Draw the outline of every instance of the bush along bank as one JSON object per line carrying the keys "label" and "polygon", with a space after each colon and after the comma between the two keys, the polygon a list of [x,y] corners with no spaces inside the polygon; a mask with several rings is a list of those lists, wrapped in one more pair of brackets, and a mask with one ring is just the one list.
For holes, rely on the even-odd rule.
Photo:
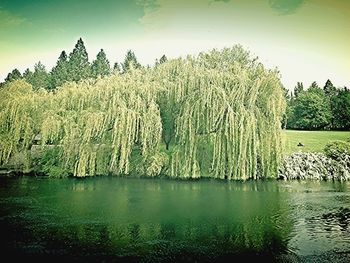
{"label": "bush along bank", "polygon": [[342,181],[346,180],[350,180],[350,155],[344,153],[335,159],[329,157],[322,153],[308,153],[298,152],[284,158],[284,159],[280,166],[279,171],[279,178],[287,180],[300,179],[329,180],[338,180]]}

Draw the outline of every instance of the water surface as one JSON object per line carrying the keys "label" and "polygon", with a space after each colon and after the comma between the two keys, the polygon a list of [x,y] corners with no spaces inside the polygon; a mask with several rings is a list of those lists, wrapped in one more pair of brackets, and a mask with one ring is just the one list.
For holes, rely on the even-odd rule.
{"label": "water surface", "polygon": [[283,182],[271,181],[231,182],[210,180],[184,181],[161,179],[147,179],[106,177],[81,179],[56,179],[25,177],[16,178],[0,178],[0,229],[3,254],[8,254],[14,258],[25,257],[44,260],[54,258],[73,261],[145,261],[190,262],[194,261],[209,262],[231,259],[265,259],[278,262],[350,262],[350,189],[348,183],[314,182]]}

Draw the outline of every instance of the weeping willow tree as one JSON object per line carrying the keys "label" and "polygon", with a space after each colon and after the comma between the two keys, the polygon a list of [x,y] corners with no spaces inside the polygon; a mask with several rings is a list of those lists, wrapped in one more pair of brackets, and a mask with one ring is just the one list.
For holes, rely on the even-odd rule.
{"label": "weeping willow tree", "polygon": [[164,138],[169,137],[175,140],[168,171],[169,175],[190,178],[197,178],[203,176],[208,176],[218,178],[239,179],[275,177],[281,154],[281,117],[285,109],[285,103],[279,78],[277,71],[268,70],[239,45],[232,48],[219,51],[215,50],[209,53],[202,53],[196,58],[189,57],[185,60],[179,59],[157,67],[159,79],[163,79],[164,90],[162,94],[161,112],[166,111],[163,129]]}
{"label": "weeping willow tree", "polygon": [[40,118],[37,114],[36,105],[40,105],[44,102],[43,98],[44,93],[41,91],[34,92],[32,86],[23,81],[16,81],[9,84],[0,90],[0,138],[0,164],[5,164],[9,162],[11,156],[16,154],[23,153],[27,161],[28,159],[28,153],[34,134],[38,132],[38,129],[36,120]]}
{"label": "weeping willow tree", "polygon": [[[142,158],[142,162],[150,162],[158,152],[157,151],[162,130],[159,108],[155,101],[156,90],[148,84],[147,76],[142,72],[135,72],[125,76],[116,75],[108,79],[95,83],[87,81],[76,84],[68,84],[54,93],[42,91],[33,91],[31,86],[22,81],[12,82],[0,92],[6,99],[1,102],[1,106],[4,110],[1,114],[1,164],[8,162],[11,155],[28,148],[31,142],[37,134],[41,135],[42,145],[55,145],[59,150],[59,157],[62,161],[62,166],[76,176],[85,176],[108,173],[121,174],[128,174],[130,169],[130,158],[132,151],[138,149]],[[152,175],[153,170],[147,170]]]}
{"label": "weeping willow tree", "polygon": [[89,176],[101,174],[114,174],[118,175],[137,174],[152,176],[163,174],[173,177],[196,178],[204,176],[233,179],[263,178],[276,176],[281,152],[281,119],[285,105],[281,84],[277,72],[266,69],[238,45],[233,48],[203,53],[196,57],[171,60],[152,69],[132,69],[124,74],[118,74],[96,81],[87,80],[78,84],[68,83],[53,93],[42,90],[33,90],[31,86],[23,81],[17,81],[10,83],[0,91],[0,95],[3,99],[0,103],[1,110],[0,121],[1,135],[0,150],[0,166],[8,163],[11,157],[20,152],[26,152],[29,166],[31,161],[31,146],[34,138],[40,134],[42,147],[55,146],[60,166],[75,176]]}

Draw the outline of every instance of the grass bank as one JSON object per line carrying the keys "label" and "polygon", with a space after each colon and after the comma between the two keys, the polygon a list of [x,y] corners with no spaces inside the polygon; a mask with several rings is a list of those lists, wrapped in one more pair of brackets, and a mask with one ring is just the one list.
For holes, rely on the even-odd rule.
{"label": "grass bank", "polygon": [[[285,154],[289,154],[300,151],[305,152],[322,152],[325,146],[329,141],[334,140],[345,140],[350,139],[350,131],[308,131],[288,130],[284,130],[283,133],[283,138],[285,143],[284,152]],[[305,146],[297,146],[299,142]]]}

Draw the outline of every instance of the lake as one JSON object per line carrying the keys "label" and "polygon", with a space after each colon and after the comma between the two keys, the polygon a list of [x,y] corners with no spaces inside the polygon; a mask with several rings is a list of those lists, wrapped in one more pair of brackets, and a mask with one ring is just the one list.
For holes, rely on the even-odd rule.
{"label": "lake", "polygon": [[212,180],[185,181],[162,179],[151,179],[108,177],[54,179],[42,177],[1,177],[0,182],[0,228],[1,254],[10,256],[14,260],[24,257],[40,260],[54,259],[87,262],[91,261],[164,262],[211,262],[231,259],[248,260],[266,260],[280,262],[350,262],[350,184],[337,182],[284,181],[262,181],[232,182]]}

